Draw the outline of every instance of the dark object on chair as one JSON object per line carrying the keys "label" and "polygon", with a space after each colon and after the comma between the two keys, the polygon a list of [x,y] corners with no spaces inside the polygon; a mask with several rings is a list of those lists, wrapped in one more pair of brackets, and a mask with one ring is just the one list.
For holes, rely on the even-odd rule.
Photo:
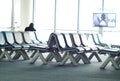
{"label": "dark object on chair", "polygon": [[30,23],[29,27],[27,27],[26,26],[25,31],[36,31],[35,27],[34,29],[34,24],[32,23]]}

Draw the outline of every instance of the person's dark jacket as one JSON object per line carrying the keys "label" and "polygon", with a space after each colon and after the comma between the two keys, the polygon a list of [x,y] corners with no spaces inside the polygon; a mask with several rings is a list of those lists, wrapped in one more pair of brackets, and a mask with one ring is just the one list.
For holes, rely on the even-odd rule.
{"label": "person's dark jacket", "polygon": [[30,23],[29,27],[27,27],[26,26],[25,31],[36,31],[35,27],[34,29],[34,24],[32,23]]}

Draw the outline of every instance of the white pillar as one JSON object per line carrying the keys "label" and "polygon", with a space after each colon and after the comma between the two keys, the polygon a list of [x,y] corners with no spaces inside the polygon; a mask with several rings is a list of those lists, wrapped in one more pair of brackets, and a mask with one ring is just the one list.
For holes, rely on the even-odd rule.
{"label": "white pillar", "polygon": [[21,0],[21,14],[20,19],[21,17],[20,22],[21,20],[20,30],[23,31],[24,31],[25,27],[27,27],[32,21],[32,0]]}

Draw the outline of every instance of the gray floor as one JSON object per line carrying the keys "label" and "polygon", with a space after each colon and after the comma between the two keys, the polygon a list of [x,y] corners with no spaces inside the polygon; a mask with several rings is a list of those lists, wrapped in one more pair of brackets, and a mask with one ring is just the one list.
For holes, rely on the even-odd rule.
{"label": "gray floor", "polygon": [[[29,64],[29,60],[25,61],[18,60],[16,61],[11,62],[5,61],[1,61],[0,64],[0,81],[120,81],[120,70],[115,70],[111,65],[111,64],[108,65],[105,70],[103,70],[99,69],[99,68],[102,63],[97,62],[95,59],[91,61],[91,64],[83,64],[81,61],[80,64],[78,66],[74,66],[71,64],[67,64],[64,66],[59,66],[58,63],[53,62],[51,63],[46,64],[48,65],[43,65],[40,59],[35,62],[35,64]],[[102,58],[102,60],[104,60],[103,58],[106,56],[100,58]]]}

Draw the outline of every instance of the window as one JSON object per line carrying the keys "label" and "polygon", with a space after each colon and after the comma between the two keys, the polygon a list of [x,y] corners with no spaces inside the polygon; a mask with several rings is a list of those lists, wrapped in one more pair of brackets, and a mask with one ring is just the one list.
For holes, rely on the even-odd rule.
{"label": "window", "polygon": [[[106,28],[108,27],[104,28],[103,29],[103,35],[105,40],[109,43],[118,43],[119,42],[119,38],[118,37],[120,33],[120,14],[119,5],[120,7],[118,0],[104,0],[104,12],[111,13],[116,13],[116,27],[114,28]],[[112,37],[112,38],[111,39],[111,37]]]}
{"label": "window", "polygon": [[56,10],[57,8],[56,13],[56,32],[76,32],[77,28],[77,16],[78,10],[77,12],[78,8],[77,10],[78,6],[78,0],[57,0],[57,3]]}
{"label": "window", "polygon": [[10,30],[11,25],[11,21],[12,7],[12,0],[0,0],[0,12],[1,10],[0,15],[0,27],[1,31],[4,30]]}
{"label": "window", "polygon": [[39,40],[46,41],[47,41],[50,33],[53,32],[54,28],[54,8],[55,0],[35,0],[35,10],[33,11],[35,11],[34,15],[34,19],[35,27],[37,31],[36,31],[39,37],[37,38],[42,38]]}
{"label": "window", "polygon": [[102,0],[80,0],[80,4],[78,5],[80,5],[79,12],[79,21],[80,29],[79,27],[81,33],[82,32],[91,32],[89,33],[93,32],[97,32],[99,28],[97,27],[93,27],[93,13],[103,12],[102,11]]}
{"label": "window", "polygon": [[[120,22],[120,17],[119,4],[118,0],[113,0],[115,1],[111,0],[104,0],[104,12],[109,13],[116,13],[116,27],[114,28],[107,28],[107,27],[102,30],[107,31],[120,31],[119,25],[120,26],[119,20]],[[112,6],[111,7],[111,5],[112,5]]]}
{"label": "window", "polygon": [[[104,35],[107,36],[107,34],[106,33],[115,31],[119,32],[120,29],[119,28],[120,22],[119,24],[120,18],[119,4],[118,0],[85,0],[33,0],[35,1],[34,14],[34,19],[35,27],[37,31],[39,34],[39,38],[41,38],[41,40],[48,40],[48,38],[51,32],[54,32],[54,29],[57,32],[75,32],[80,31],[80,33],[92,33],[105,32]],[[115,13],[116,15],[116,27],[110,28],[105,27],[102,29],[98,27],[95,27],[93,23],[93,13],[104,13],[102,12],[109,13]],[[56,3],[54,2],[56,1]],[[80,18],[77,18],[78,17]],[[78,29],[80,30],[77,30]]]}

